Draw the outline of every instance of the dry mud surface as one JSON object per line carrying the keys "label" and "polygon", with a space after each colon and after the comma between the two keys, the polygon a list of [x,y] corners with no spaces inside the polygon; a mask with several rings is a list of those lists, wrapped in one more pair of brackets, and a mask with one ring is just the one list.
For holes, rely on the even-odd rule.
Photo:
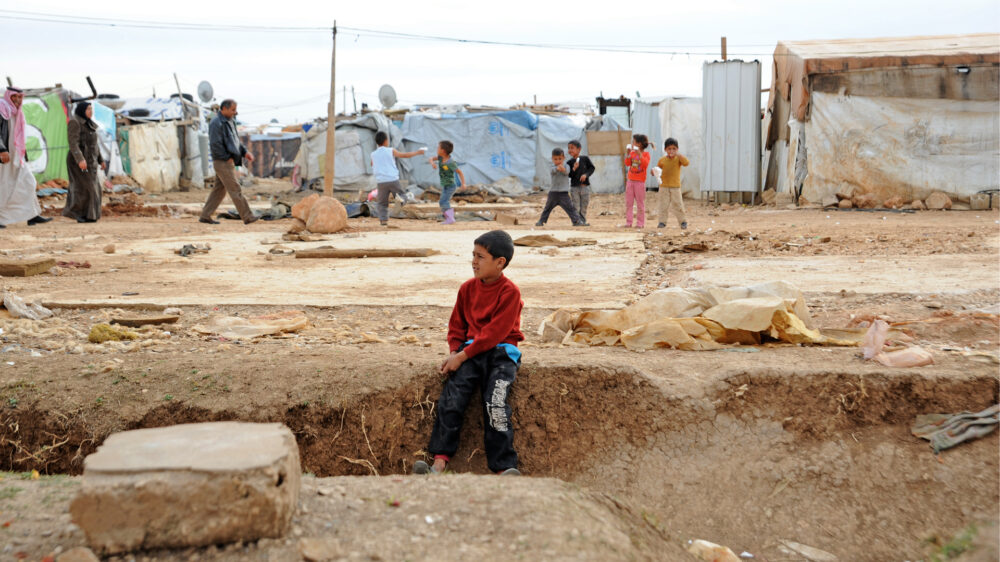
{"label": "dry mud surface", "polygon": [[[0,558],[24,554],[29,561],[85,542],[65,510],[87,456],[113,431],[207,420],[282,421],[296,432],[307,477],[294,532],[284,541],[136,554],[135,560],[299,560],[301,539],[320,539],[336,559],[589,559],[684,560],[685,541],[699,537],[752,553],[760,560],[807,560],[782,546],[792,540],[850,560],[928,560],[947,539],[974,524],[980,530],[969,560],[995,559],[1000,461],[997,433],[938,455],[908,431],[916,414],[982,409],[997,402],[1000,293],[998,212],[857,213],[708,207],[689,202],[690,231],[649,229],[638,235],[615,228],[619,198],[601,197],[591,204],[591,229],[569,231],[566,217],[553,216],[551,233],[602,239],[598,246],[532,252],[519,247],[509,273],[525,290],[525,359],[512,395],[516,441],[525,478],[512,480],[484,474],[481,409],[472,406],[453,475],[431,478],[406,477],[414,460],[423,458],[438,393],[450,296],[469,273],[460,256],[473,237],[496,223],[459,223],[450,237],[430,221],[393,221],[388,234],[369,219],[351,220],[352,233],[366,243],[392,239],[402,245],[446,244],[446,257],[416,286],[389,263],[309,265],[364,268],[379,281],[341,290],[352,277],[331,274],[327,295],[322,275],[299,287],[298,261],[220,245],[185,262],[165,252],[188,235],[240,241],[244,249],[280,235],[282,223],[200,225],[192,218],[114,218],[87,226],[64,221],[4,231],[1,250],[9,257],[43,255],[91,263],[92,268],[0,282],[24,297],[58,301],[57,316],[40,327],[0,317],[0,468],[13,471],[0,482]],[[818,326],[845,329],[879,316],[895,323],[935,355],[934,366],[893,370],[862,360],[858,349],[769,345],[742,351],[632,353],[620,348],[566,348],[541,343],[533,332],[553,307],[621,305],[662,287],[744,283],[761,279],[799,282]],[[296,334],[242,342],[195,334],[190,328],[217,315],[254,315],[293,309],[305,310],[311,326]],[[179,324],[141,330],[139,343],[92,345],[84,340],[91,326],[115,315],[114,306],[145,305],[183,304]],[[233,300],[220,285],[183,280],[183,267],[202,275],[225,269],[254,301]],[[106,304],[97,301],[142,286],[129,302]],[[123,250],[104,255],[108,242]],[[40,480],[21,479],[33,469]],[[514,226],[515,237],[531,228]]]}

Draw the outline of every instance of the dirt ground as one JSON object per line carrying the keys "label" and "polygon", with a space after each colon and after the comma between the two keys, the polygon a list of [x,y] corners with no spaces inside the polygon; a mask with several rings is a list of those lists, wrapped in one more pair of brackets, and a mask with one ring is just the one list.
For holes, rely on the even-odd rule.
{"label": "dirt ground", "polygon": [[[11,226],[0,235],[0,252],[9,258],[45,255],[91,267],[63,267],[58,275],[0,279],[5,289],[52,304],[57,317],[37,323],[0,317],[0,469],[10,470],[0,488],[0,558],[22,553],[30,560],[85,543],[66,511],[85,459],[112,431],[208,420],[282,421],[297,435],[307,477],[294,534],[284,541],[136,554],[135,560],[297,560],[299,539],[321,537],[344,559],[503,558],[685,560],[681,550],[689,539],[708,539],[767,561],[810,559],[787,549],[790,542],[808,545],[847,560],[932,560],[965,533],[973,538],[964,560],[996,560],[1000,461],[997,433],[938,455],[908,431],[918,413],[978,411],[1000,400],[997,356],[1000,351],[1000,214],[995,211],[883,213],[714,206],[688,200],[689,230],[654,228],[628,233],[621,228],[621,196],[593,197],[587,229],[572,229],[558,211],[544,230],[509,225],[512,235],[545,233],[596,238],[597,246],[541,250],[518,248],[509,273],[525,293],[523,362],[513,393],[516,441],[526,479],[507,484],[484,472],[481,408],[471,407],[463,445],[451,468],[459,474],[429,480],[404,476],[423,455],[442,378],[434,370],[445,355],[446,323],[455,289],[471,273],[463,258],[473,236],[498,224],[470,221],[445,228],[432,221],[394,220],[387,231],[370,218],[351,219],[350,232],[320,244],[444,245],[434,262],[327,264],[257,253],[280,235],[287,221],[203,225],[183,212],[154,217],[114,216],[85,226],[61,218],[37,227]],[[557,306],[617,307],[663,287],[744,284],[783,278],[801,286],[816,324],[825,328],[856,327],[877,317],[896,323],[935,356],[934,366],[894,370],[861,360],[859,349],[771,345],[710,352],[563,347],[541,343],[534,330]],[[198,334],[190,328],[219,315],[249,316],[295,309],[305,311],[311,326],[297,333],[242,341]],[[89,328],[122,312],[149,313],[176,304],[183,312],[177,324],[143,328],[136,342],[86,343]],[[186,241],[214,240],[211,253],[182,259],[169,250]],[[197,203],[204,191],[146,199],[151,204]],[[282,184],[267,184],[246,191],[295,200]],[[544,199],[532,196],[520,222],[532,225]],[[242,298],[230,298],[226,283],[240,289]],[[451,550],[431,550],[443,541]]]}

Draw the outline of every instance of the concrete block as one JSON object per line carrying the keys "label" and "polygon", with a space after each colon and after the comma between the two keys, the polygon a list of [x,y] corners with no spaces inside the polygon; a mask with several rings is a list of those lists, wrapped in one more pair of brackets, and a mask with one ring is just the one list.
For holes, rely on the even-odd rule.
{"label": "concrete block", "polygon": [[281,537],[288,531],[297,503],[300,485],[299,451],[292,432],[283,424],[258,424],[234,422],[191,424],[129,431],[111,435],[97,451],[86,458],[82,486],[70,507],[71,518],[85,533],[91,548],[102,554],[114,554],[141,549],[176,548]]}
{"label": "concrete block", "polygon": [[986,210],[990,208],[990,195],[985,193],[977,193],[970,196],[970,206],[972,210]]}

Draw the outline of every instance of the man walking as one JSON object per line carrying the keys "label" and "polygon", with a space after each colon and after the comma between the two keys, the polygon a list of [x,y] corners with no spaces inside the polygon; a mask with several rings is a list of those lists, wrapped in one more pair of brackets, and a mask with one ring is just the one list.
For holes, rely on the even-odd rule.
{"label": "man walking", "polygon": [[53,219],[40,216],[41,210],[36,194],[36,181],[27,164],[26,155],[26,121],[22,111],[23,91],[17,88],[9,87],[0,101],[0,229],[17,222],[26,221],[29,226],[46,223]]}
{"label": "man walking", "polygon": [[208,224],[219,224],[219,221],[213,219],[212,215],[228,193],[244,223],[249,224],[257,220],[243,194],[235,173],[235,167],[241,165],[244,157],[248,163],[254,162],[254,156],[240,143],[234,119],[237,114],[237,102],[231,99],[221,101],[219,114],[209,124],[210,149],[216,178],[214,186],[202,210],[199,221]]}

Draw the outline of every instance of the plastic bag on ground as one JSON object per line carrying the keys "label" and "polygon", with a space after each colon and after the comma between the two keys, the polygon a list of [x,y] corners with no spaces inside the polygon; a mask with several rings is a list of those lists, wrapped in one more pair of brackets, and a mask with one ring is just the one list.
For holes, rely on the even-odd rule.
{"label": "plastic bag on ground", "polygon": [[25,318],[33,320],[41,320],[53,316],[52,312],[39,304],[35,303],[26,303],[23,299],[12,293],[8,292],[3,292],[3,306],[16,318]]}
{"label": "plastic bag on ground", "polygon": [[920,347],[915,346],[900,350],[888,352],[882,352],[877,354],[872,358],[877,362],[888,367],[915,367],[929,365],[934,363],[932,354],[928,351]]}
{"label": "plastic bag on ground", "polygon": [[864,359],[871,359],[880,353],[885,343],[889,329],[888,323],[883,320],[879,319],[873,322],[865,336],[863,346],[863,355]]}

